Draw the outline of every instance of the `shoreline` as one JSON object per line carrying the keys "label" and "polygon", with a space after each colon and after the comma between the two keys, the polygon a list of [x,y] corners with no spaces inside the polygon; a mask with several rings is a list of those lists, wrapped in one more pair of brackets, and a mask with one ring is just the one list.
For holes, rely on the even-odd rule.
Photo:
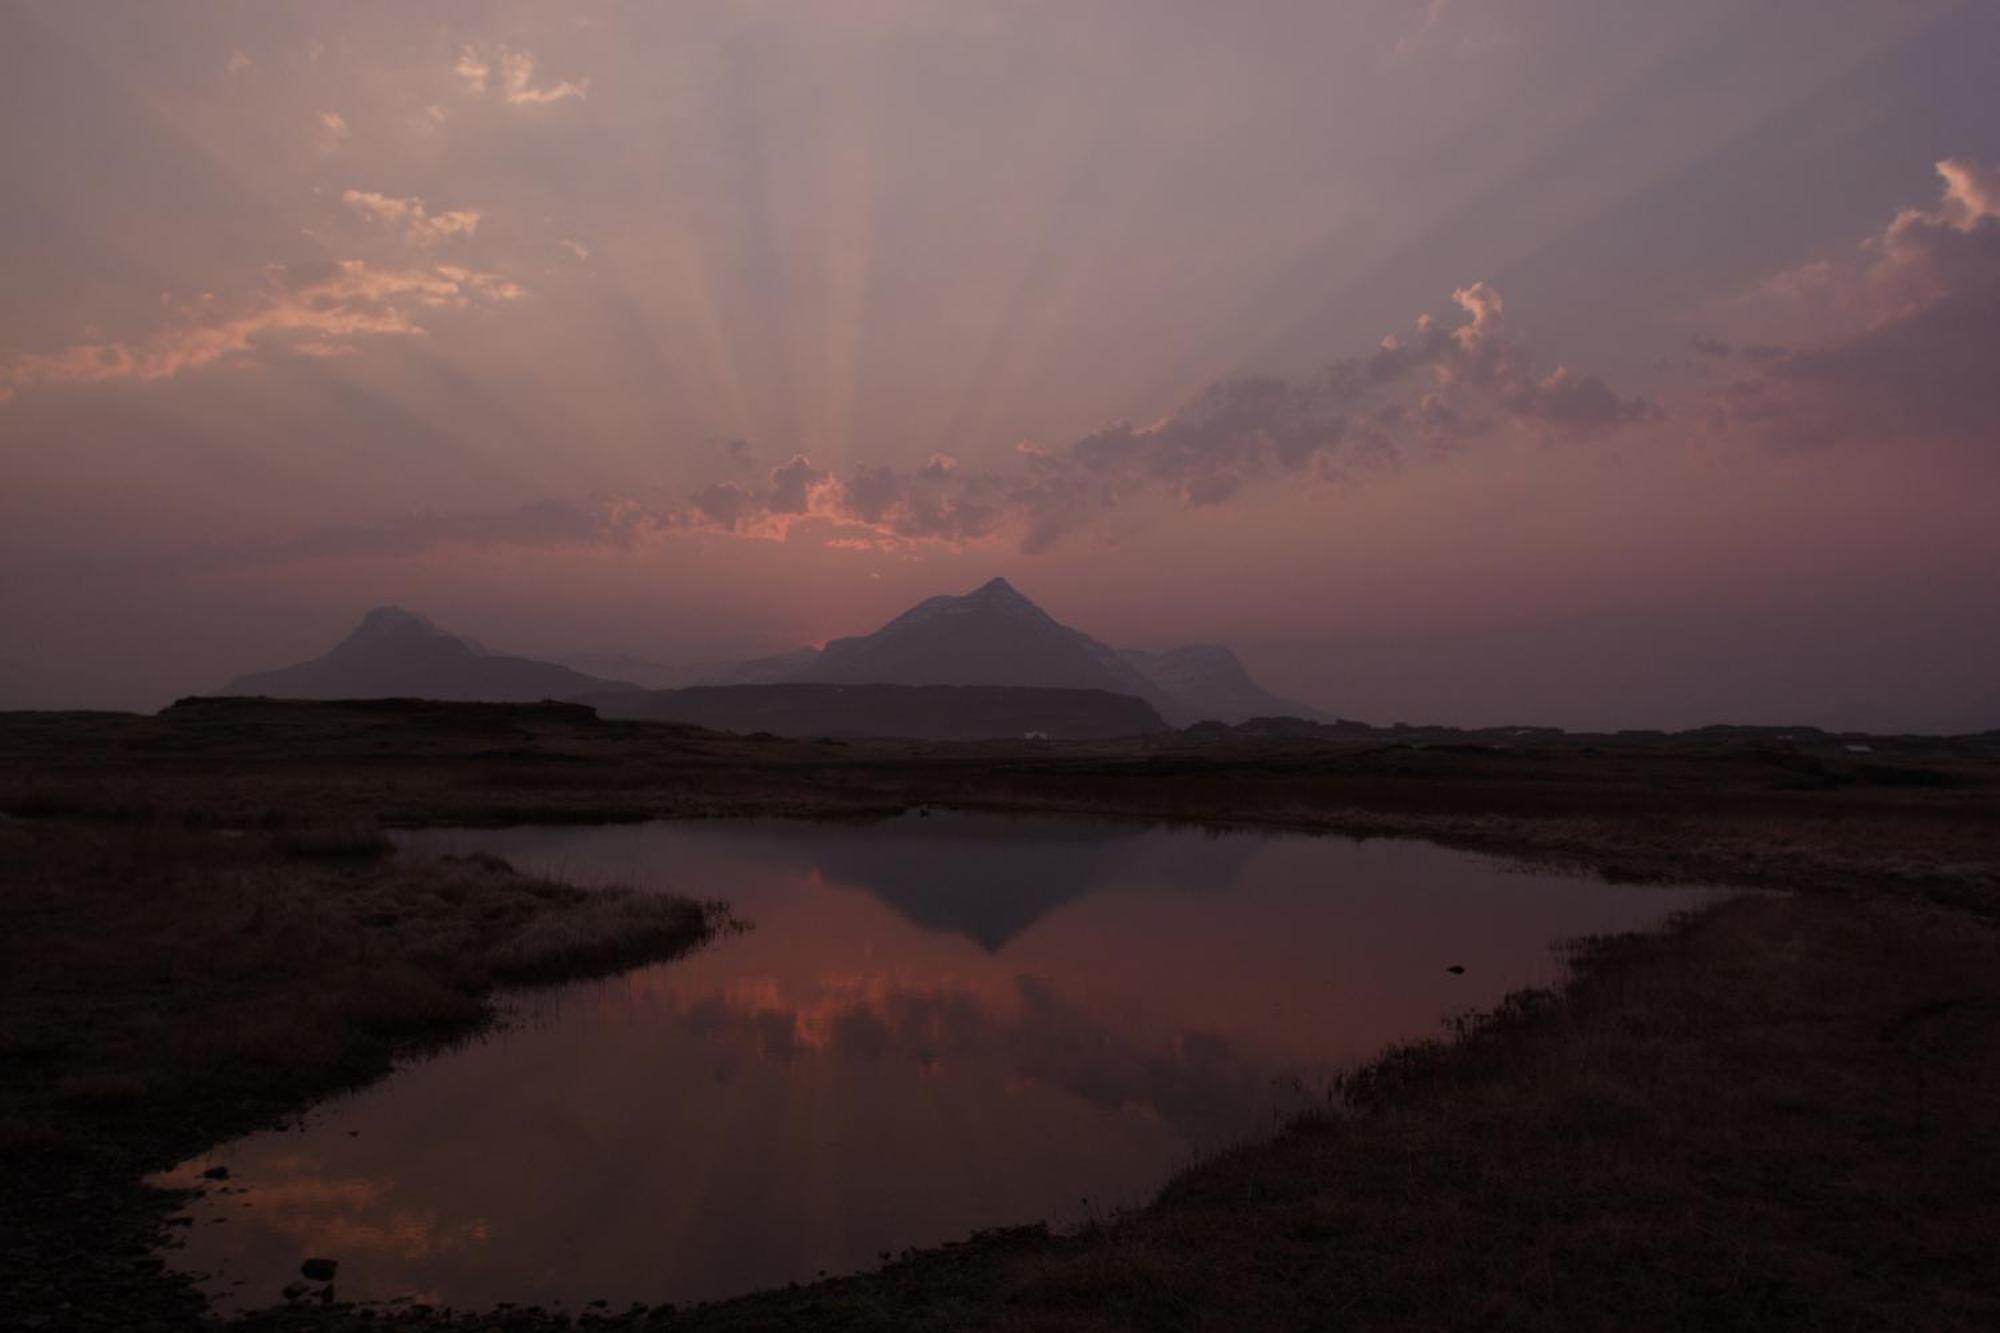
{"label": "shoreline", "polygon": [[[29,1328],[180,1328],[209,1318],[193,1283],[166,1272],[159,1253],[185,1192],[150,1185],[147,1179],[240,1134],[289,1124],[329,1098],[376,1083],[396,1067],[473,1038],[502,1020],[505,999],[548,985],[602,977],[681,955],[733,927],[725,908],[678,895],[584,888],[521,872],[492,856],[410,861],[348,828],[276,836],[123,829],[13,819],[0,826],[0,866],[10,938],[0,1058],[8,1073],[0,1110],[0,1310]],[[89,930],[95,938],[64,951],[71,930]]]}
{"label": "shoreline", "polygon": [[[1901,1270],[1956,1275],[1925,1313],[1938,1328],[2000,1320],[2000,1292],[1957,1269],[1969,1240],[2000,1228],[1994,1080],[2000,1079],[2000,832],[1993,775],[1974,766],[1959,786],[1863,794],[1746,786],[1741,764],[1669,757],[1641,775],[1560,755],[1499,780],[1462,755],[1396,759],[1440,766],[1416,779],[1317,774],[1252,753],[1189,776],[1134,759],[830,747],[605,724],[515,737],[496,760],[490,724],[392,730],[388,763],[338,710],[304,707],[304,744],[191,733],[120,762],[162,725],[142,718],[52,759],[46,718],[25,738],[0,721],[0,838],[17,845],[64,828],[96,858],[191,840],[225,852],[191,883],[233,883],[236,907],[253,912],[278,880],[244,877],[261,857],[336,898],[397,863],[367,852],[367,827],[600,822],[607,808],[642,817],[870,818],[926,806],[1424,840],[1517,863],[1587,875],[1801,892],[1723,901],[1666,930],[1589,942],[1561,996],[1523,995],[1449,1040],[1389,1051],[1347,1083],[1348,1108],[1180,1172],[1153,1203],[1071,1236],[1017,1229],[905,1257],[882,1270],[678,1312],[672,1327],[1102,1327],[1312,1323],[1310,1309],[1277,1299],[1284,1288],[1312,1289],[1365,1324],[1432,1326],[1475,1319],[1553,1327],[1734,1322],[1732,1306],[1602,1305],[1632,1283],[1570,1253],[1590,1279],[1558,1282],[1600,1303],[1491,1306],[1490,1285],[1535,1254],[1548,1220],[1528,1226],[1502,1196],[1462,1190],[1412,1158],[1394,1180],[1367,1165],[1416,1126],[1466,1180],[1527,1170],[1597,1184],[1541,1205],[1554,1218],[1617,1214],[1652,1246],[1705,1246],[1672,1219],[1676,1207],[1728,1219],[1741,1201],[1702,1196],[1698,1163],[1671,1180],[1647,1174],[1674,1144],[1721,1132],[1717,1153],[1758,1145],[1744,1180],[1799,1151],[1860,1181],[1947,1163],[1910,1196],[1943,1205]],[[253,1088],[135,1088],[113,1067],[67,1085],[75,1126],[15,1107],[5,1129],[7,1307],[42,1327],[179,1328],[206,1318],[191,1286],[163,1273],[155,1249],[173,1200],[138,1183],[141,1176],[382,1072],[387,1052],[411,1055],[490,1023],[493,975],[417,1021],[390,1002],[364,1058]],[[1858,1297],[1813,1268],[1835,1252],[1866,1267],[1849,1231],[1868,1192],[1841,1199],[1786,1175],[1763,1224],[1806,1237],[1766,1262],[1788,1276],[1742,1311],[1836,1323]],[[62,934],[76,863],[42,850],[10,857],[7,908],[17,957]],[[230,1328],[565,1327],[576,1317],[487,1312],[453,1317],[314,1305],[271,1309],[213,1326]],[[1800,1030],[1841,1032],[1768,1098],[1712,1122],[1691,1080],[1662,1102],[1632,1091],[1660,1069],[1702,1070],[1719,1087],[1779,1075]],[[1526,1248],[1472,1280],[1473,1251],[1431,1254],[1421,1272],[1401,1268],[1395,1227],[1446,1228],[1493,1208],[1486,1234]],[[17,1087],[59,1082],[82,1065],[17,1021],[38,992],[15,985],[0,1056]],[[1299,1182],[1379,1191],[1373,1213],[1299,1201]],[[1521,1083],[1522,1071],[1570,1069],[1570,1100],[1557,1107]],[[174,987],[231,965],[197,949],[165,974]],[[615,972],[629,943],[565,965],[567,977]],[[118,1014],[101,976],[60,1002]],[[1662,986],[1708,1026],[1682,1031],[1657,1002]],[[656,1311],[585,1315],[604,1326],[666,1326]],[[1380,1279],[1362,1291],[1336,1278],[1364,1259]],[[514,891],[533,878],[488,867],[477,872]],[[23,915],[23,884],[39,877],[46,903]],[[1530,1173],[1514,1191],[1540,1199],[1549,1183]],[[1397,1304],[1431,1289],[1458,1304]]]}

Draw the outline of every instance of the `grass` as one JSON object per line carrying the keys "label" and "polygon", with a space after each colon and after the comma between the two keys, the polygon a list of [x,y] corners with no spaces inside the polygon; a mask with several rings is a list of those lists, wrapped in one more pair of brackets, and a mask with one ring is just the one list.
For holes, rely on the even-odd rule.
{"label": "grass", "polygon": [[[151,1275],[150,1238],[168,1203],[136,1180],[216,1141],[287,1116],[321,1096],[380,1077],[395,1059],[468,1034],[489,1020],[494,989],[596,975],[679,953],[704,939],[721,920],[718,907],[679,897],[577,886],[522,873],[491,855],[423,861],[399,857],[379,830],[356,824],[287,827],[280,832],[197,830],[157,823],[96,825],[0,820],[0,1160],[8,1187],[1,1193],[0,1306],[9,1313],[35,1309],[82,1286],[101,1297]],[[139,1310],[188,1316],[199,1303],[158,1281],[138,1296]],[[127,1307],[108,1300],[102,1327],[144,1322]]]}
{"label": "grass", "polygon": [[1522,994],[1456,1038],[1394,1050],[1347,1083],[1343,1100],[1271,1141],[1229,1152],[1178,1177],[1152,1206],[1069,1237],[1017,1233],[908,1259],[875,1274],[693,1312],[689,1328],[741,1330],[801,1327],[1035,1330],[1412,1328],[1587,1329],[1979,1329],[2000,1326],[2000,1276],[1989,1251],[2000,1222],[2000,934],[1959,914],[1900,902],[1760,897],[1735,900],[1660,933],[1589,941],[1576,951],[1576,977],[1563,995]]}
{"label": "grass", "polygon": [[1,825],[0,1059],[34,1076],[9,1081],[0,1109],[8,1120],[47,1123],[53,1111],[81,1099],[100,1104],[183,1098],[232,1089],[360,1079],[376,1070],[398,1042],[455,1034],[480,1021],[493,988],[599,973],[676,953],[707,934],[714,909],[684,898],[578,886],[518,872],[491,855],[414,861],[398,856],[379,829],[350,825],[238,834],[149,825],[102,829],[16,821]]}
{"label": "grass", "polygon": [[1060,811],[1381,836],[1407,836],[1625,878],[1716,881],[1810,892],[1895,893],[2000,917],[2000,737],[1880,738],[1865,758],[1823,739],[1527,737],[1509,746],[1386,744],[1380,731],[1351,742],[1200,742],[1174,737],[1058,745],[752,740],[668,724],[604,721],[574,707],[195,700],[150,717],[109,714],[0,714],[0,811],[27,816],[285,831],[305,813],[314,825],[478,825],[752,815],[885,815],[925,803],[998,810]]}
{"label": "grass", "polygon": [[[0,1312],[45,1314],[53,1327],[180,1327],[201,1317],[192,1290],[163,1276],[152,1248],[167,1207],[133,1179],[386,1069],[391,1058],[476,1028],[493,987],[614,969],[687,946],[714,918],[691,902],[587,891],[523,874],[490,857],[411,863],[389,849],[382,825],[887,812],[928,803],[1411,837],[1625,879],[1695,880],[1794,891],[1733,901],[1655,935],[1587,941],[1562,995],[1526,994],[1447,1039],[1394,1051],[1347,1082],[1323,1114],[1185,1172],[1152,1205],[1068,1236],[1023,1229],[907,1257],[880,1271],[679,1313],[672,1326],[737,1330],[791,1328],[1975,1328],[2000,1326],[2000,1277],[1988,1254],[2000,1211],[2000,738],[1881,742],[1865,763],[1825,745],[1724,739],[1539,741],[1508,750],[1366,744],[1046,747],[755,742],[668,726],[600,722],[569,709],[233,703],[159,715],[0,715],[0,848]],[[261,1313],[246,1328],[381,1327],[339,1306]],[[429,1322],[457,1328],[557,1326],[514,1312]]]}

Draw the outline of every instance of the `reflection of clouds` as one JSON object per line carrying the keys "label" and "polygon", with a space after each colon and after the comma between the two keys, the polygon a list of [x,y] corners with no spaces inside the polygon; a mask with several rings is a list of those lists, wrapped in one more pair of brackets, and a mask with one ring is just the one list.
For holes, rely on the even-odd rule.
{"label": "reflection of clouds", "polygon": [[[393,1205],[393,1185],[364,1178],[321,1174],[312,1160],[292,1153],[257,1158],[254,1186],[228,1190],[223,1197],[249,1204],[259,1227],[301,1241],[305,1248],[349,1256],[370,1254],[412,1260],[482,1247],[491,1239],[490,1227],[483,1218],[457,1223],[442,1223],[435,1209],[398,1208]],[[192,1160],[159,1178],[170,1188],[194,1188],[203,1185],[201,1174],[212,1162],[205,1158]]]}
{"label": "reflection of clouds", "polygon": [[1188,1029],[1151,1041],[1096,1019],[1043,978],[1017,975],[993,994],[959,983],[912,984],[884,975],[829,974],[792,993],[778,978],[746,978],[687,1002],[662,994],[658,1022],[712,1048],[717,1079],[733,1083],[755,1062],[786,1064],[812,1059],[833,1065],[902,1064],[924,1078],[947,1078],[969,1070],[991,1071],[1005,1089],[1052,1088],[1102,1110],[1139,1112],[1163,1121],[1192,1142],[1210,1142],[1245,1131],[1268,1101],[1272,1073],[1224,1035]]}

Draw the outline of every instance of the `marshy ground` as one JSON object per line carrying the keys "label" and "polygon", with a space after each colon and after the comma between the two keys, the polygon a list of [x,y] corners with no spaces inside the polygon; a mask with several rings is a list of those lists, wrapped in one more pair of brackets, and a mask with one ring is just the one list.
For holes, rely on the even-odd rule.
{"label": "marshy ground", "polygon": [[[496,986],[599,973],[687,948],[717,922],[697,901],[583,892],[485,859],[407,864],[386,848],[381,826],[769,814],[840,816],[938,804],[1101,813],[1423,838],[1582,870],[1796,891],[1732,901],[1659,934],[1587,943],[1563,995],[1524,997],[1451,1040],[1390,1053],[1320,1116],[1183,1174],[1154,1205],[1069,1236],[1017,1231],[904,1258],[872,1273],[686,1312],[637,1311],[625,1323],[727,1328],[830,1327],[1990,1327],[2000,1322],[2000,1283],[1986,1254],[2000,1211],[2000,738],[1846,746],[1757,735],[1530,741],[1517,746],[1291,743],[918,746],[731,738],[675,727],[603,722],[564,706],[291,705],[229,700],[149,716],[36,714],[0,718],[0,1103],[0,1298],[11,1318],[41,1327],[182,1327],[203,1317],[199,1300],[154,1254],[172,1203],[138,1178],[383,1072],[391,1060],[478,1029]],[[305,1305],[249,1318],[248,1326],[380,1326],[373,1312]],[[537,1326],[538,1315],[455,1315],[462,1326]]]}

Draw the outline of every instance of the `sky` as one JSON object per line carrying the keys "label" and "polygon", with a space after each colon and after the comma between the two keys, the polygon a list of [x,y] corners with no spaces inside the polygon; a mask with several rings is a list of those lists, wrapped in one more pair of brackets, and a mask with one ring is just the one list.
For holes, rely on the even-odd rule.
{"label": "sky", "polygon": [[0,15],[0,707],[149,708],[324,651],[373,605],[399,603],[496,647],[536,655],[617,651],[673,662],[767,653],[872,629],[919,599],[1005,577],[1060,619],[1121,647],[1227,642],[1272,689],[1360,720],[1602,727],[1761,722],[1895,730],[2000,726],[2000,143],[2000,6],[1972,0],[1485,0],[716,3],[29,3]]}

